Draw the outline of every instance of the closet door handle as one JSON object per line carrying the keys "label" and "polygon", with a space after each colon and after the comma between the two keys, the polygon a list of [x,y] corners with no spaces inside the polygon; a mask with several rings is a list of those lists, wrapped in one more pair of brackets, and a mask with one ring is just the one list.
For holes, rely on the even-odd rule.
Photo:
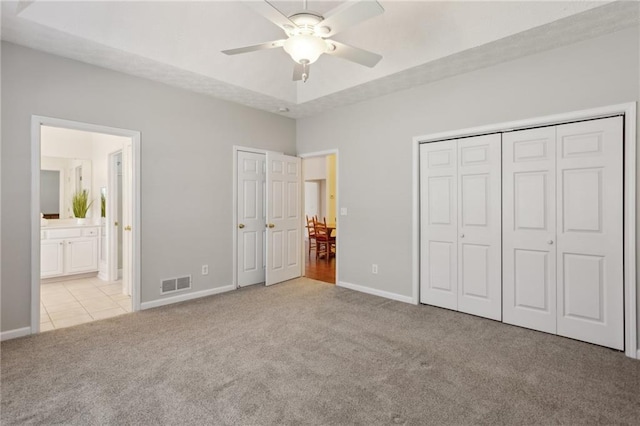
{"label": "closet door handle", "polygon": [[550,239],[546,242],[550,245],[551,245],[555,242],[551,239]]}
{"label": "closet door handle", "polygon": [[462,232],[460,235],[460,238],[464,238],[465,236]]}

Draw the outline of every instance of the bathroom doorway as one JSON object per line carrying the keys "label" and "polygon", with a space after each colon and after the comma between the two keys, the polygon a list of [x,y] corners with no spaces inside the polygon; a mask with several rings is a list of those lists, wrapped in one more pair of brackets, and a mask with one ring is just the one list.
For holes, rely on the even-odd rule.
{"label": "bathroom doorway", "polygon": [[42,117],[33,117],[33,212],[34,248],[32,252],[32,333],[66,327],[125,314],[139,309],[139,137],[140,133]]}

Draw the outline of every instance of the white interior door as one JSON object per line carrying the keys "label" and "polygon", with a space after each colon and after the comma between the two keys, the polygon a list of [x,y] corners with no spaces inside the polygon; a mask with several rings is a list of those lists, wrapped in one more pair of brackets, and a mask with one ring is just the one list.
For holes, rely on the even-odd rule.
{"label": "white interior door", "polygon": [[503,322],[556,334],[556,196],[555,192],[556,178],[556,127],[541,128],[505,133],[502,146],[503,182]]}
{"label": "white interior door", "polygon": [[133,194],[133,143],[129,139],[124,145],[122,152],[122,223],[123,227],[122,238],[122,279],[123,293],[132,296],[133,271],[133,234],[132,230],[133,222],[133,207],[134,203]]}
{"label": "white interior door", "polygon": [[302,225],[301,214],[301,160],[296,157],[273,153],[267,153],[266,158],[267,167],[266,180],[267,231],[266,236],[266,286],[301,276],[301,264],[302,250],[300,246]]}
{"label": "white interior door", "polygon": [[420,242],[421,246],[420,277],[420,301],[423,303],[456,310],[457,306],[457,241],[458,237],[457,220],[457,141],[448,141],[429,143],[420,145]]}
{"label": "white interior door", "polygon": [[[116,281],[119,279],[118,272],[119,266],[118,264],[121,235],[123,225],[120,217],[119,219],[119,209],[118,207],[121,202],[122,192],[118,184],[120,166],[118,166],[118,162],[121,162],[122,151],[116,151],[108,155],[108,179],[106,201],[106,227],[107,249],[107,281]],[[126,293],[124,287],[122,293]]]}
{"label": "white interior door", "polygon": [[237,250],[238,285],[242,287],[265,282],[264,244],[266,217],[265,194],[265,154],[237,151],[237,222],[238,226],[237,233]]}
{"label": "white interior door", "polygon": [[458,304],[459,311],[497,320],[501,320],[502,303],[501,256],[501,134],[491,134],[482,136],[459,139],[458,144]]}
{"label": "white interior door", "polygon": [[558,284],[557,288],[558,308],[558,334],[618,349],[624,349],[623,294],[623,197],[622,116],[557,126],[557,223],[558,227],[557,246]]}

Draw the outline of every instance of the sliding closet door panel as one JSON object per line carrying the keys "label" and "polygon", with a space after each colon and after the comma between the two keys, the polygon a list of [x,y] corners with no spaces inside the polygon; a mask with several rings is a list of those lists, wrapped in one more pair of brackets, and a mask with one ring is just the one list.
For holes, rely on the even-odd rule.
{"label": "sliding closet door panel", "polygon": [[458,310],[464,312],[497,320],[501,320],[501,134],[458,139],[458,216],[459,220],[458,231]]}
{"label": "sliding closet door panel", "polygon": [[457,198],[456,141],[444,141],[420,145],[420,223],[421,231],[420,302],[451,309],[457,309]]}
{"label": "sliding closet door panel", "polygon": [[623,128],[622,117],[610,118],[557,126],[557,209],[558,243],[557,247],[558,283],[557,289],[558,307],[558,334],[617,349],[624,350],[623,297]]}
{"label": "sliding closet door panel", "polygon": [[555,193],[556,149],[556,127],[543,128],[504,133],[502,148],[503,202],[503,322],[552,333],[556,333],[556,227],[556,197]]}

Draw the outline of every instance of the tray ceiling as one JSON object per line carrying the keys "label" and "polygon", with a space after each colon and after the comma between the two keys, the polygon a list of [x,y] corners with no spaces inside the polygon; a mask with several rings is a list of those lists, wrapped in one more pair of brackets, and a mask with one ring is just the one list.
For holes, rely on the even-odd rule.
{"label": "tray ceiling", "polygon": [[[309,81],[305,83],[291,81],[293,62],[281,48],[227,57],[221,50],[285,38],[281,30],[240,1],[176,2],[59,2],[39,0],[32,2],[2,2],[2,39],[15,43],[273,112],[283,107],[290,111],[283,114],[295,118],[320,113],[326,110],[494,64],[638,24],[638,5],[634,2],[600,2],[578,1],[565,2],[517,1],[488,2],[478,1],[381,1],[385,13],[335,36],[336,40],[382,54],[383,60],[373,70],[325,54],[312,66]],[[302,9],[302,1],[272,1],[273,5],[286,14]],[[324,14],[341,3],[309,0],[308,8]]]}

